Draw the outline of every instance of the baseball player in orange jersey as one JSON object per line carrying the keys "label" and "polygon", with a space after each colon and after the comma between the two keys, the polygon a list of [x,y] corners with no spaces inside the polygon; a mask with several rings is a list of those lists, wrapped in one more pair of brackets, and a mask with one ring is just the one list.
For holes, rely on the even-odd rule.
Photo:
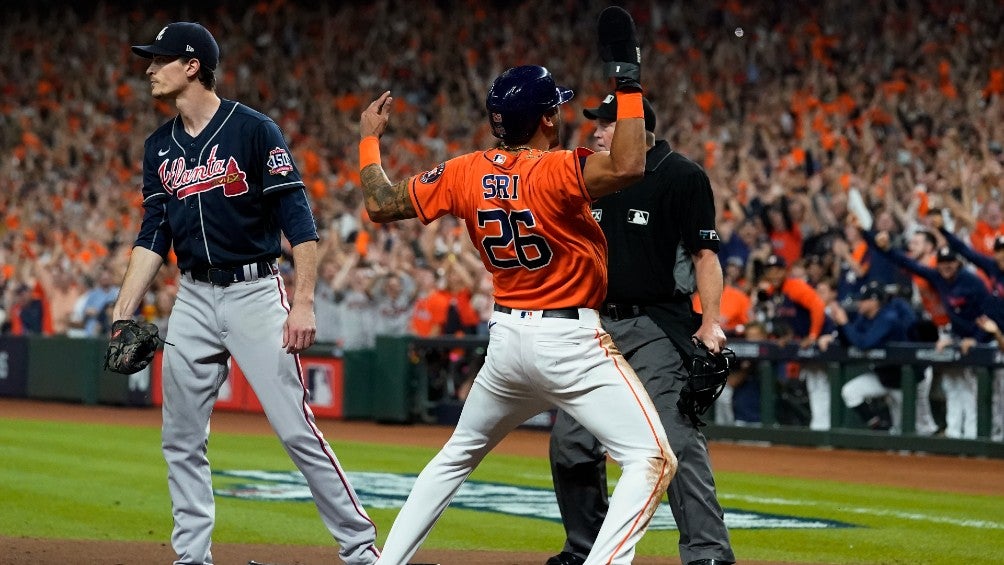
{"label": "baseball player in orange jersey", "polygon": [[[381,165],[378,139],[387,127],[392,100],[386,91],[363,112],[360,123],[360,166],[367,210],[374,222],[386,222],[417,217],[426,224],[448,213],[462,219],[494,282],[496,304],[489,323],[489,344],[485,364],[475,379],[453,436],[420,474],[390,532],[378,564],[403,564],[414,554],[467,476],[506,434],[528,418],[555,405],[568,412],[599,438],[622,469],[608,512],[586,564],[628,564],[677,466],[652,400],[599,322],[598,309],[606,288],[606,243],[602,232],[591,216],[590,200],[618,190],[642,178],[646,151],[640,86],[635,75],[618,78],[619,123],[610,152],[553,150],[559,144],[560,114],[557,107],[573,97],[571,90],[557,87],[549,72],[539,65],[511,68],[494,80],[486,102],[493,133],[503,141],[499,147],[454,158],[421,175],[391,184]],[[620,8],[607,9],[600,18],[600,45],[607,61],[631,61],[637,50],[631,18]]]}

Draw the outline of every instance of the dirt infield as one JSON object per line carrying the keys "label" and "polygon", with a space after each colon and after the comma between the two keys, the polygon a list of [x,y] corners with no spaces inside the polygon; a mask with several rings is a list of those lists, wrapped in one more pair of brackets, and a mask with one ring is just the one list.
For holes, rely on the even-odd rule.
{"label": "dirt infield", "polygon": [[[999,460],[926,455],[784,447],[712,442],[711,451],[714,468],[719,471],[745,472],[812,479],[821,478],[853,483],[915,488],[942,492],[999,495],[1004,491],[1000,478],[1004,475],[1004,461]],[[168,543],[104,541],[78,541],[0,537],[0,565],[94,564],[137,565],[171,562],[174,556]],[[0,417],[107,423],[121,425],[160,426],[160,413],[158,408],[93,407],[63,403],[54,411],[51,404],[22,400],[0,399]],[[419,425],[409,426],[323,420],[318,425],[329,440],[400,444],[405,437],[408,444],[440,447],[452,431],[449,427]],[[213,544],[216,563],[244,565],[250,559],[287,565],[327,564],[338,562],[331,547],[304,547]],[[421,550],[414,561],[452,564],[507,565],[540,565],[549,555],[537,553]],[[496,449],[497,453],[547,457],[547,433],[521,429],[511,433]],[[234,433],[271,433],[265,416],[220,412],[213,415],[213,430]],[[639,565],[666,564],[666,558],[639,557],[634,561]],[[775,563],[743,561],[750,565],[771,565]],[[961,466],[965,468],[965,481],[958,480]]]}

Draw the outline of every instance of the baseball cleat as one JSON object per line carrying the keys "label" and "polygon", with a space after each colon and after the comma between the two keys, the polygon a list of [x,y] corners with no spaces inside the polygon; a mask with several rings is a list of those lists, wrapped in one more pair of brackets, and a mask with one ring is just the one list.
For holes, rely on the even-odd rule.
{"label": "baseball cleat", "polygon": [[585,559],[569,552],[563,551],[557,555],[553,556],[547,560],[545,565],[581,565],[584,563]]}

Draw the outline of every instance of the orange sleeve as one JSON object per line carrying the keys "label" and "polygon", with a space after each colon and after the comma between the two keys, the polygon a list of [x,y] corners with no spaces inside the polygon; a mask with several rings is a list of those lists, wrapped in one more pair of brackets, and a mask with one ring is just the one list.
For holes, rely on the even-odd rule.
{"label": "orange sleeve", "polygon": [[454,188],[458,184],[457,179],[463,175],[463,156],[442,163],[427,172],[412,177],[408,182],[409,196],[420,220],[423,224],[427,224],[447,214],[455,213],[458,204]]}
{"label": "orange sleeve", "polygon": [[[720,307],[722,320],[721,324],[724,331],[733,331],[738,325],[745,325],[749,323],[749,314],[752,304],[750,297],[745,293],[733,286],[727,285],[723,290]],[[695,302],[698,302],[695,297]]]}
{"label": "orange sleeve", "polygon": [[855,246],[852,252],[852,258],[861,265],[866,272],[868,271],[869,265],[865,260],[868,249],[867,243],[863,241],[859,241]]}
{"label": "orange sleeve", "polygon": [[436,168],[411,178],[408,182],[408,194],[422,223],[429,224],[442,217],[451,214],[459,218],[464,218],[465,204],[464,180],[472,163],[480,154],[475,153],[461,156],[439,164]]}
{"label": "orange sleeve", "polygon": [[821,332],[825,321],[825,304],[822,299],[808,283],[799,279],[787,279],[782,288],[782,292],[787,295],[790,299],[808,310],[810,315],[810,322],[809,337],[813,338],[817,338]]}

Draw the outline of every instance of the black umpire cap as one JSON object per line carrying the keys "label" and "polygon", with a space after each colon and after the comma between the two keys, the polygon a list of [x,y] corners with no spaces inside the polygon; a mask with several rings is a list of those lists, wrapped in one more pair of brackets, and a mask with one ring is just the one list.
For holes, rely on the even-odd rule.
{"label": "black umpire cap", "polygon": [[[587,119],[594,120],[600,120],[615,121],[617,118],[617,103],[615,95],[612,93],[607,95],[603,101],[598,107],[590,109],[589,108],[583,109],[583,114]],[[649,132],[654,132],[657,125],[657,119],[653,108],[647,98],[643,98],[643,108],[645,125],[645,129]]]}
{"label": "black umpire cap", "polygon": [[132,51],[139,56],[150,59],[156,56],[172,56],[193,58],[198,59],[203,66],[211,70],[215,70],[219,61],[219,46],[210,32],[199,23],[191,22],[175,22],[169,24],[160,31],[152,44],[132,46]]}

